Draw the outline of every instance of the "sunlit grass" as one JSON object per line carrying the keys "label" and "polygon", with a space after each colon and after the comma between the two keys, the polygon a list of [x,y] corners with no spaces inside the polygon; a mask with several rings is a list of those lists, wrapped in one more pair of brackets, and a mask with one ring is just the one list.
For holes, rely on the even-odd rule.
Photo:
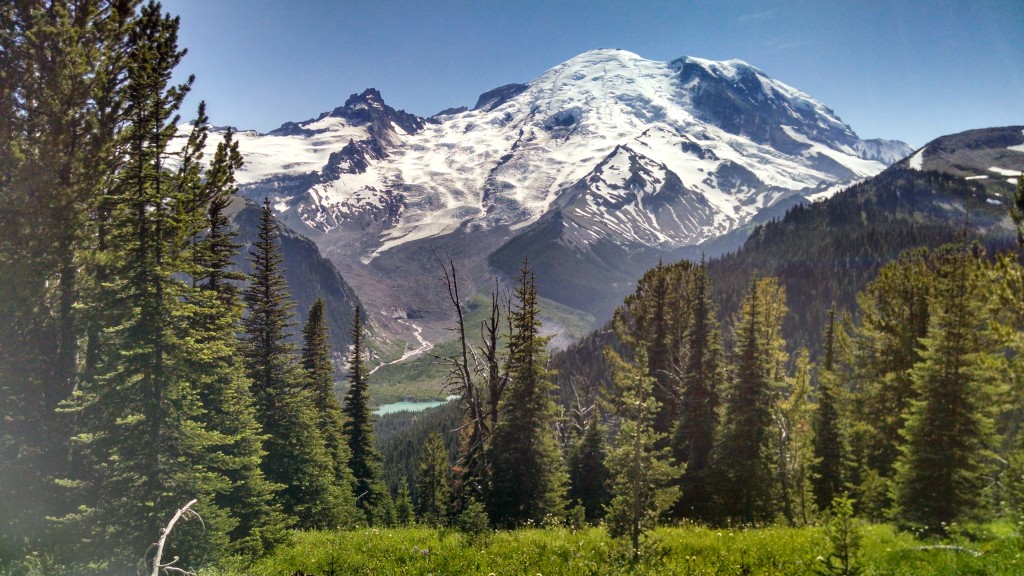
{"label": "sunlit grass", "polygon": [[[816,574],[828,544],[821,528],[779,528],[715,529],[687,526],[659,529],[648,539],[642,559],[634,564],[622,543],[611,540],[603,528],[591,528],[575,532],[564,528],[531,529],[497,533],[478,539],[454,531],[423,528],[391,529],[368,529],[336,533],[313,532],[296,534],[291,544],[250,565],[240,563],[204,571],[202,576],[290,576],[299,571],[308,575],[355,574],[501,574],[584,575],[623,574],[749,575]],[[866,575],[1024,575],[1024,544],[1011,526],[997,526],[986,530],[982,540],[922,541],[885,525],[865,526],[859,563]],[[936,548],[958,544],[962,549]]]}

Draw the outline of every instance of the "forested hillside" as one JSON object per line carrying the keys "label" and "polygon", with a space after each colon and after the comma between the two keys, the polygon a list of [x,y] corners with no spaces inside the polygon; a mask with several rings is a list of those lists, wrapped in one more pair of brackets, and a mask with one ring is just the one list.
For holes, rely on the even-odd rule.
{"label": "forested hillside", "polygon": [[[1013,247],[1015,232],[1009,213],[1012,191],[1010,186],[1000,186],[995,193],[978,183],[941,173],[893,167],[824,201],[793,207],[781,218],[756,227],[741,249],[706,262],[720,321],[725,322],[738,310],[744,291],[753,275],[777,277],[787,291],[791,308],[781,327],[790,353],[805,346],[814,358],[821,353],[823,326],[833,304],[841,315],[855,311],[857,294],[872,280],[880,268],[904,251],[916,247],[932,247],[960,240],[975,239],[994,253]],[[607,380],[607,369],[603,363],[602,349],[609,341],[609,329],[597,331],[553,358],[554,366],[565,379]]]}

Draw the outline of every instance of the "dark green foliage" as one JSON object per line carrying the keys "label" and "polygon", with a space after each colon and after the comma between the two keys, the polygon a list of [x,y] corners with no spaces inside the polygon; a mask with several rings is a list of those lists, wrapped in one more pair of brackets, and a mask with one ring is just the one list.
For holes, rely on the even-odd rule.
{"label": "dark green foliage", "polygon": [[416,514],[420,521],[428,525],[436,527],[445,524],[448,514],[448,507],[450,496],[450,473],[449,454],[441,434],[434,432],[425,441],[416,476]]}
{"label": "dark green foliage", "polygon": [[550,376],[545,367],[546,355],[545,348],[546,338],[540,336],[535,281],[525,261],[514,289],[515,303],[510,313],[511,332],[508,347],[508,383],[499,408],[499,415],[489,447],[489,461],[491,465],[491,481],[487,498],[488,511],[493,522],[502,527],[516,527],[530,522],[539,525],[549,517],[561,517],[566,478],[559,448],[555,440],[555,407]]}
{"label": "dark green foliage", "polygon": [[229,512],[239,521],[231,532],[232,551],[255,556],[284,541],[287,523],[273,494],[281,487],[273,485],[265,478],[261,466],[264,456],[262,429],[256,419],[254,402],[240,357],[239,343],[235,336],[242,312],[238,292],[234,282],[243,276],[230,270],[231,262],[239,246],[232,241],[236,234],[228,227],[223,211],[235,191],[233,173],[242,163],[230,131],[218,148],[207,174],[204,192],[209,201],[206,213],[206,232],[192,244],[192,284],[199,287],[186,298],[186,320],[183,324],[191,333],[183,333],[180,340],[191,344],[185,355],[190,361],[187,370],[198,389],[201,402],[205,409],[205,424],[221,436],[210,452],[204,466],[223,475],[230,484],[215,497],[216,504]]}
{"label": "dark green foliage", "polygon": [[415,521],[415,511],[407,482],[403,479],[400,485],[397,496],[395,500],[395,522],[398,527],[412,525]]}
{"label": "dark green foliage", "polygon": [[659,516],[674,505],[679,496],[679,489],[676,484],[680,471],[672,463],[668,448],[657,448],[661,434],[655,431],[654,425],[658,411],[657,400],[653,393],[654,379],[648,376],[646,352],[641,347],[636,354],[635,363],[628,363],[615,353],[609,350],[610,359],[615,371],[615,381],[613,405],[620,420],[620,429],[607,460],[613,497],[607,507],[605,521],[610,535],[615,538],[624,537],[629,539],[634,560],[640,556],[641,538],[655,526]]}
{"label": "dark green foliage", "polygon": [[223,442],[239,441],[211,428],[191,372],[194,355],[214,351],[194,347],[190,294],[194,292],[180,276],[189,266],[191,240],[201,229],[204,205],[197,166],[206,137],[203,108],[185,146],[177,171],[168,170],[168,146],[177,129],[176,113],[189,85],[167,86],[173,69],[184,53],[177,48],[177,20],[161,14],[158,4],[143,7],[137,24],[127,36],[128,75],[124,88],[125,115],[131,126],[124,136],[124,164],[104,201],[109,208],[104,226],[111,242],[100,253],[108,278],[97,287],[94,298],[98,315],[109,323],[97,340],[95,372],[81,382],[69,407],[77,416],[77,495],[82,505],[76,514],[64,517],[67,525],[86,534],[80,553],[89,560],[109,559],[112,571],[130,567],[158,534],[160,526],[181,506],[193,498],[199,499],[196,509],[206,520],[206,530],[184,529],[173,550],[187,566],[224,547],[237,521],[215,503],[215,496],[229,489],[229,479],[219,470],[209,467],[208,454]]}
{"label": "dark green foliage", "polygon": [[0,6],[0,156],[0,327],[0,463],[0,557],[10,549],[32,543],[67,548],[44,518],[63,515],[73,509],[52,478],[69,475],[67,439],[71,434],[72,421],[56,412],[58,405],[69,398],[79,378],[77,363],[89,313],[79,306],[91,280],[83,265],[92,262],[96,245],[96,210],[118,158],[114,148],[123,116],[123,92],[127,69],[126,36],[136,23],[138,2],[128,1],[113,4],[54,1],[43,6],[36,2],[7,2]]}
{"label": "dark green foliage", "polygon": [[836,361],[837,334],[836,311],[834,306],[829,312],[824,341],[822,359],[817,371],[817,400],[814,418],[814,458],[812,482],[814,494],[818,508],[822,510],[829,506],[837,496],[841,494],[844,486],[843,467],[846,451],[842,434],[842,425],[840,419],[840,393]]}
{"label": "dark green foliage", "polygon": [[933,287],[932,258],[927,250],[912,250],[903,254],[894,262],[882,268],[876,277],[858,297],[860,312],[853,334],[852,374],[855,397],[853,407],[853,424],[850,431],[851,457],[857,463],[855,476],[850,479],[861,510],[878,519],[889,505],[887,484],[891,478],[902,440],[901,432],[904,425],[903,413],[916,396],[909,371],[920,359],[921,339],[926,335]]}
{"label": "dark green foliage", "polygon": [[[345,378],[346,361],[351,343],[350,334],[354,311],[360,304],[357,296],[335,267],[320,251],[314,242],[279,222],[278,247],[284,262],[283,273],[295,305],[295,310],[304,317],[317,299],[324,300],[330,357],[335,367],[335,381]],[[262,214],[261,206],[246,200],[237,212],[233,213],[231,218],[239,233],[238,240],[248,248],[259,241],[258,233]],[[245,258],[234,261],[237,269],[245,273],[252,273],[251,264]],[[296,330],[289,341],[301,347],[301,332]]]}
{"label": "dark green foliage", "polygon": [[781,323],[785,310],[785,294],[775,278],[761,278],[751,282],[733,327],[735,346],[733,354],[731,385],[724,399],[721,444],[715,456],[714,466],[721,481],[717,497],[727,517],[746,522],[764,522],[774,518],[776,456],[771,449],[774,430],[772,412],[780,376],[782,357]]}
{"label": "dark green foliage", "polygon": [[[783,331],[791,352],[806,346],[815,360],[819,355],[828,312],[833,303],[840,313],[853,311],[857,306],[856,296],[878,273],[879,269],[908,249],[919,247],[932,247],[959,240],[964,233],[991,248],[1004,249],[1013,241],[1009,230],[1000,223],[1005,217],[1005,207],[987,204],[985,188],[976,182],[940,173],[893,167],[878,175],[839,193],[826,201],[794,207],[782,219],[760,226],[753,231],[741,250],[710,262],[708,266],[714,285],[714,299],[719,305],[722,318],[729,318],[738,308],[750,277],[755,273],[779,278],[786,290],[791,309],[784,322]],[[949,206],[961,206],[963,212]]]}
{"label": "dark green foliage", "polygon": [[376,448],[367,378],[363,357],[364,351],[364,337],[361,319],[361,311],[357,309],[355,314],[351,331],[353,346],[349,358],[349,386],[342,408],[345,418],[343,431],[350,451],[349,467],[355,479],[354,495],[358,506],[363,512],[366,521],[373,525],[386,524],[391,500],[390,493],[384,484],[380,455]]}
{"label": "dark green foliage", "polygon": [[397,493],[403,481],[409,484],[413,493],[415,489],[415,478],[426,438],[435,432],[443,435],[448,452],[450,464],[455,465],[459,444],[459,430],[463,422],[463,415],[457,403],[452,402],[436,407],[427,409],[420,412],[400,412],[388,414],[377,417],[374,426],[378,449],[382,457],[385,482],[390,492]]}
{"label": "dark green foliage", "polygon": [[674,428],[679,417],[679,381],[676,368],[679,350],[679,335],[687,329],[689,300],[677,297],[682,290],[682,279],[690,270],[690,266],[685,262],[673,267],[667,267],[661,264],[650,270],[638,281],[636,291],[626,298],[624,305],[616,314],[616,324],[623,325],[616,329],[621,341],[635,348],[644,347],[648,364],[645,369],[655,381],[652,391],[658,406],[653,422],[654,430],[663,437]]}
{"label": "dark green foliage", "polygon": [[680,377],[680,412],[671,443],[674,458],[685,467],[680,484],[682,494],[676,508],[676,516],[694,517],[707,519],[712,515],[710,477],[711,455],[719,422],[719,397],[725,383],[725,364],[714,304],[711,299],[711,287],[705,263],[701,262],[687,277],[683,288],[690,316],[682,336],[679,352],[683,368]]}
{"label": "dark green foliage", "polygon": [[584,511],[584,521],[595,524],[603,517],[605,508],[611,497],[608,484],[609,473],[606,462],[607,452],[604,428],[601,424],[600,414],[594,414],[588,421],[581,437],[576,440],[570,450],[568,461],[569,487],[567,498],[571,505],[580,506]]}
{"label": "dark green foliage", "polygon": [[353,495],[355,480],[349,466],[351,453],[344,434],[344,419],[339,402],[334,390],[334,368],[330,358],[324,301],[319,298],[310,309],[303,331],[302,365],[305,371],[305,388],[309,395],[317,418],[317,426],[324,439],[326,449],[331,461],[334,482],[342,495],[341,505],[338,514],[343,525],[351,525],[356,517]]}
{"label": "dark green foliage", "polygon": [[894,514],[900,523],[933,533],[944,533],[952,522],[980,517],[983,513],[982,489],[987,484],[993,435],[991,384],[996,378],[991,369],[989,330],[978,257],[969,247],[947,247],[938,254],[936,287],[927,335],[922,341],[921,359],[909,372],[917,395],[904,412],[903,441],[894,479]]}
{"label": "dark green foliage", "polygon": [[485,507],[479,502],[474,499],[470,499],[464,508],[456,518],[455,525],[457,529],[466,534],[477,537],[487,534],[491,530],[488,516]]}
{"label": "dark green foliage", "polygon": [[243,295],[248,310],[243,320],[244,336],[243,355],[247,374],[251,380],[258,419],[266,436],[263,470],[269,480],[285,487],[277,494],[284,510],[299,528],[335,528],[348,520],[345,516],[349,496],[336,482],[336,471],[319,428],[316,410],[308,392],[303,389],[302,372],[298,366],[294,347],[287,339],[291,325],[291,303],[284,278],[277,244],[278,230],[267,201],[264,205],[258,241],[249,253],[253,272]]}

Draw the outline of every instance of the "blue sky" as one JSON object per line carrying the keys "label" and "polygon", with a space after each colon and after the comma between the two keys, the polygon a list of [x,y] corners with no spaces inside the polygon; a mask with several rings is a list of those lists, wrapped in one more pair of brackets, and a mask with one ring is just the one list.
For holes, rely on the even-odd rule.
{"label": "blue sky", "polygon": [[946,2],[818,1],[805,2],[707,1],[702,2],[509,0],[443,1],[343,0],[163,0],[164,9],[182,17],[180,44],[189,50],[178,71],[197,75],[186,117],[200,98],[206,100],[212,123],[268,131],[287,121],[301,121],[342,104],[349,94],[375,86],[391,106],[427,117],[447,107],[472,106],[480,93],[506,83],[530,81],[557,64],[592,48],[622,48],[656,61],[691,55],[711,59],[739,58],[828,105],[863,138],[897,138],[919,147],[934,137],[973,128],[1024,123],[1024,5],[1019,0]]}

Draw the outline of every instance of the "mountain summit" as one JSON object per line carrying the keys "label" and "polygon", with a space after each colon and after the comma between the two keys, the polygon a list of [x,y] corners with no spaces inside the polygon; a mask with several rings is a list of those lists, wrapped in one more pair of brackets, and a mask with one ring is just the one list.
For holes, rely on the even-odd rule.
{"label": "mountain summit", "polygon": [[[288,123],[269,133],[241,132],[238,141],[248,163],[239,175],[244,195],[254,198],[271,197],[280,216],[294,227],[305,230],[339,259],[358,259],[364,266],[396,249],[411,250],[420,242],[449,243],[468,235],[475,250],[492,253],[508,242],[518,242],[508,256],[555,248],[568,249],[584,260],[599,252],[606,267],[617,268],[616,260],[641,252],[654,255],[714,238],[743,226],[765,210],[792,205],[875,174],[912,151],[902,142],[861,140],[830,108],[740,60],[714,61],[691,57],[665,62],[650,61],[624,50],[592,50],[561,64],[527,84],[508,84],[482,94],[473,109],[451,109],[427,119],[388,107],[378,91],[370,89],[316,119]],[[632,270],[621,279],[628,285]]]}

